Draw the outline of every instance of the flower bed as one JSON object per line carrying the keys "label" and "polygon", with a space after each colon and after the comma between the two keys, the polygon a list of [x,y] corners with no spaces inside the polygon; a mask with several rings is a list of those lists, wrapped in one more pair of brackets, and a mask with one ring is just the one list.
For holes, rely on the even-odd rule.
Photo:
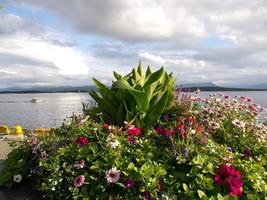
{"label": "flower bed", "polygon": [[[267,162],[267,130],[264,125],[255,123],[255,119],[262,109],[253,104],[251,98],[241,97],[231,98],[222,94],[205,99],[197,97],[181,96],[177,90],[170,104],[165,106],[153,126],[147,127],[140,116],[137,126],[133,120],[120,126],[111,124],[103,118],[103,113],[95,113],[89,117],[73,116],[69,122],[64,124],[51,135],[44,137],[34,137],[21,143],[10,153],[6,162],[7,167],[0,179],[0,184],[9,186],[25,179],[30,179],[37,190],[43,192],[44,196],[49,199],[188,199],[265,199],[267,194]],[[89,113],[96,108],[92,107]]]}

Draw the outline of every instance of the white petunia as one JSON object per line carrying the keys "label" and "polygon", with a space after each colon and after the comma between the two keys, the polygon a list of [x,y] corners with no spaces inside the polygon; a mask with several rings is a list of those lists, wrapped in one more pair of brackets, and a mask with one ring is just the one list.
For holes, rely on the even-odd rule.
{"label": "white petunia", "polygon": [[18,174],[16,176],[15,174],[13,178],[14,182],[19,183],[22,181],[22,175]]}
{"label": "white petunia", "polygon": [[107,138],[107,145],[111,148],[115,149],[116,148],[120,145],[120,142],[117,140],[111,135]]}

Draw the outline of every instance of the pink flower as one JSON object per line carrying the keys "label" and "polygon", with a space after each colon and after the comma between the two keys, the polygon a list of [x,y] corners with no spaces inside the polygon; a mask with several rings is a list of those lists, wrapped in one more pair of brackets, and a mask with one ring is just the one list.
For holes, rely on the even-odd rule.
{"label": "pink flower", "polygon": [[109,169],[111,170],[106,171],[105,176],[106,179],[108,183],[114,183],[118,182],[120,178],[120,174],[121,172],[114,167],[114,168]]}
{"label": "pink flower", "polygon": [[195,118],[196,117],[192,116],[188,118],[188,123],[191,127],[195,121]]}
{"label": "pink flower", "polygon": [[171,137],[174,133],[174,131],[173,130],[168,128],[165,132],[165,133],[167,137]]}
{"label": "pink flower", "polygon": [[83,175],[79,175],[81,176],[77,176],[74,180],[74,186],[76,187],[80,187],[84,184],[85,180],[85,176]]}
{"label": "pink flower", "polygon": [[252,102],[254,100],[250,97],[246,97],[246,101],[248,102]]}
{"label": "pink flower", "polygon": [[127,133],[130,135],[134,135],[137,136],[141,134],[141,129],[137,128],[134,126],[130,126],[128,129]]}
{"label": "pink flower", "polygon": [[85,136],[81,136],[77,138],[75,142],[76,144],[82,146],[90,144],[89,143],[89,141]]}
{"label": "pink flower", "polygon": [[109,129],[110,128],[109,124],[105,124],[107,123],[103,124],[102,128],[105,129]]}
{"label": "pink flower", "polygon": [[84,168],[85,164],[84,160],[78,160],[80,161],[76,161],[74,165],[74,168],[79,169],[80,169]]}
{"label": "pink flower", "polygon": [[31,139],[30,144],[32,145],[36,145],[37,143],[37,137],[33,136]]}

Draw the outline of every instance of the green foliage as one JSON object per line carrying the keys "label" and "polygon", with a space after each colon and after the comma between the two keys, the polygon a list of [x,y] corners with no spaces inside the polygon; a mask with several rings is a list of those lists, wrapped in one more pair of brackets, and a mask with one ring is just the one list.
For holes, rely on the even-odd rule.
{"label": "green foliage", "polygon": [[[195,103],[192,109],[180,111],[174,109],[166,116],[160,118],[155,126],[142,131],[141,135],[136,135],[129,132],[133,127],[124,128],[99,122],[84,116],[75,116],[68,122],[64,123],[62,127],[55,130],[53,135],[37,139],[36,143],[25,141],[16,144],[5,163],[7,167],[0,177],[0,185],[12,186],[14,175],[21,174],[24,179],[31,178],[36,188],[45,194],[46,199],[56,200],[65,199],[85,200],[90,199],[151,199],[218,200],[231,200],[235,199],[254,200],[266,199],[267,193],[267,128],[261,124],[255,124],[256,111],[247,103],[236,103],[236,101],[211,99]],[[239,172],[234,175],[239,178],[242,184],[235,187],[241,191],[239,195],[231,193],[230,183],[224,184],[218,184],[215,177],[224,178],[226,182],[236,178],[220,176],[218,172],[221,166],[232,166]],[[75,184],[75,179],[82,175],[85,180],[79,185]],[[102,95],[107,95],[109,90],[102,89]],[[120,81],[122,76],[114,73]],[[138,74],[142,74],[140,70],[136,70]],[[109,174],[111,169],[116,171]],[[128,90],[120,92],[128,93]],[[174,106],[182,104],[171,104]],[[128,94],[133,98],[132,93]],[[222,112],[224,116],[219,116]]]}
{"label": "green foliage", "polygon": [[170,103],[173,97],[174,85],[175,82],[171,74],[167,74],[164,67],[153,73],[148,65],[146,73],[144,73],[140,62],[137,69],[134,68],[131,73],[123,76],[114,71],[115,80],[110,88],[106,86],[97,80],[93,79],[98,92],[92,91],[91,90],[90,95],[97,103],[97,107],[94,107],[88,110],[89,114],[92,115],[96,113],[102,113],[103,120],[110,123],[118,125],[122,125],[124,121],[132,122],[138,127],[148,127],[154,124],[159,118],[165,109]]}

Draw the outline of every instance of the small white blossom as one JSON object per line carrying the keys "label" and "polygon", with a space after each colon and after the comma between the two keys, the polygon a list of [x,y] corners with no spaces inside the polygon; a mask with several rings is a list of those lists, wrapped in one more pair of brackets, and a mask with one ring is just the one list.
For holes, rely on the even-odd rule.
{"label": "small white blossom", "polygon": [[16,176],[15,174],[13,178],[14,182],[20,183],[22,179],[22,175],[18,174]]}
{"label": "small white blossom", "polygon": [[114,138],[112,134],[111,133],[107,139],[107,145],[111,148],[115,149],[116,148],[120,145],[120,142]]}

